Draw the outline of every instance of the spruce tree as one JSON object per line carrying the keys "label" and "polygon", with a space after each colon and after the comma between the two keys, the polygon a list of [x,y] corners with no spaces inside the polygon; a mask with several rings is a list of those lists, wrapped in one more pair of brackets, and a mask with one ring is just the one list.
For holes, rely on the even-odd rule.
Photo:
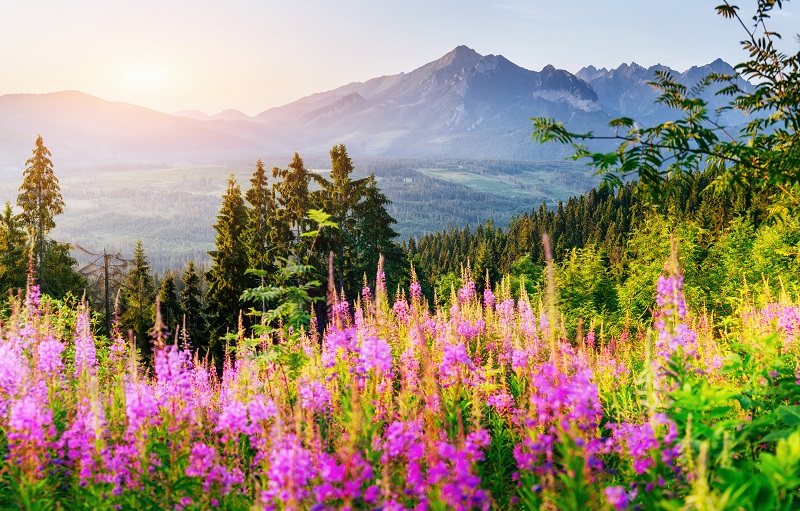
{"label": "spruce tree", "polygon": [[22,212],[19,216],[21,224],[28,229],[31,235],[35,253],[35,260],[41,281],[46,287],[47,281],[45,265],[46,235],[55,227],[54,216],[63,213],[64,203],[62,198],[58,181],[53,170],[53,164],[50,159],[51,153],[43,143],[42,137],[38,135],[33,152],[33,156],[26,161],[26,168],[23,173],[23,180],[17,200],[17,205],[22,208]]}
{"label": "spruce tree", "polygon": [[163,324],[171,334],[175,334],[177,326],[181,325],[182,317],[182,310],[176,294],[175,278],[171,271],[167,271],[162,279],[159,292],[160,304],[160,310]]}
{"label": "spruce tree", "polygon": [[146,258],[141,240],[138,240],[134,250],[132,267],[128,273],[122,287],[122,297],[125,309],[120,319],[122,326],[126,329],[132,330],[136,338],[137,347],[147,360],[152,352],[149,340],[149,333],[155,319],[155,300],[156,290],[149,263]]}
{"label": "spruce tree", "polygon": [[205,275],[208,285],[207,302],[208,318],[211,338],[208,342],[219,365],[222,359],[222,351],[218,339],[228,331],[236,331],[240,312],[243,308],[239,300],[247,285],[245,272],[248,268],[248,259],[242,235],[249,219],[240,187],[231,174],[214,229],[217,234],[215,242],[217,248],[209,253],[212,259],[212,265]]}
{"label": "spruce tree", "polygon": [[356,222],[355,226],[358,269],[360,274],[365,274],[371,279],[375,276],[380,255],[384,255],[385,261],[384,265],[388,288],[391,292],[396,284],[397,279],[402,278],[402,273],[406,270],[404,262],[405,258],[398,244],[393,241],[397,236],[397,232],[391,226],[397,222],[388,212],[386,207],[390,202],[377,186],[373,175],[371,175],[364,189],[363,199],[355,208]]}
{"label": "spruce tree", "polygon": [[356,207],[363,198],[368,179],[352,180],[351,175],[355,169],[344,145],[333,146],[330,152],[331,162],[331,181],[324,180],[322,194],[322,209],[331,215],[331,220],[338,225],[338,229],[326,229],[316,243],[320,250],[319,259],[326,264],[328,253],[332,251],[334,255],[334,269],[338,287],[356,295],[360,287],[362,275],[358,269],[357,255],[355,243],[356,237]]}
{"label": "spruce tree", "polygon": [[191,346],[196,349],[201,343],[201,339],[204,332],[204,324],[202,294],[202,277],[197,271],[193,260],[190,260],[183,272],[182,280],[184,288],[180,293],[181,303],[182,309],[186,319],[181,318],[184,333],[189,339]]}
{"label": "spruce tree", "polygon": [[[250,181],[251,187],[245,194],[245,198],[250,205],[248,209],[248,221],[243,233],[243,240],[247,254],[249,268],[263,271],[270,275],[274,270],[273,260],[275,255],[275,248],[273,244],[271,222],[275,215],[275,202],[268,184],[267,176],[262,162],[258,159],[256,171]],[[265,285],[265,277],[261,277],[252,284]]]}
{"label": "spruce tree", "polygon": [[302,234],[310,229],[311,222],[307,217],[308,210],[315,208],[309,188],[311,180],[323,183],[321,178],[304,167],[303,159],[295,152],[293,160],[286,169],[273,168],[273,178],[282,178],[274,186],[277,202],[281,208],[278,214],[282,222],[288,225],[293,237],[293,253],[300,260],[304,259],[306,251],[306,245],[301,238]]}
{"label": "spruce tree", "polygon": [[26,274],[28,258],[26,252],[27,237],[22,227],[13,213],[10,203],[6,202],[5,210],[0,218],[0,294],[0,301],[4,300],[9,289],[25,288],[26,283]]}

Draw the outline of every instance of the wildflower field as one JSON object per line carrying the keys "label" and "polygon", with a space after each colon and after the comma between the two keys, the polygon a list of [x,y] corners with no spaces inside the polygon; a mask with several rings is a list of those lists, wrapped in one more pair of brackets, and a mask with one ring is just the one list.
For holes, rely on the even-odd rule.
{"label": "wildflower field", "polygon": [[50,300],[33,284],[3,320],[0,341],[0,444],[4,460],[0,474],[0,507],[7,509],[266,509],[419,509],[424,510],[467,509],[796,509],[800,474],[800,389],[796,356],[800,309],[792,303],[743,304],[725,329],[711,328],[709,318],[692,314],[683,301],[681,274],[669,264],[653,289],[655,316],[652,328],[608,336],[595,327],[566,339],[554,300],[515,299],[503,283],[479,295],[472,281],[454,292],[449,310],[429,308],[416,281],[390,300],[379,278],[375,291],[365,288],[358,303],[333,303],[330,322],[323,335],[285,330],[270,337],[249,338],[241,331],[218,379],[216,371],[155,329],[153,369],[139,363],[124,336],[93,337],[90,311],[74,302]]}

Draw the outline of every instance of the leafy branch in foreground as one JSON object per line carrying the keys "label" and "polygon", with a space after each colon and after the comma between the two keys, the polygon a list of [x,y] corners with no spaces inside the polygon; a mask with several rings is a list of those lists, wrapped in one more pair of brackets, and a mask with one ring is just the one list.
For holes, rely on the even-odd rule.
{"label": "leafy branch in foreground", "polygon": [[[638,178],[644,187],[656,197],[680,188],[691,175],[707,167],[716,177],[709,187],[718,193],[739,184],[760,189],[775,189],[771,213],[783,216],[790,206],[800,205],[800,138],[797,133],[800,123],[800,52],[790,55],[779,50],[774,43],[781,35],[768,29],[767,22],[773,9],[783,7],[781,0],[760,0],[750,26],[739,15],[739,8],[726,1],[715,9],[725,18],[738,21],[748,36],[740,43],[749,55],[749,59],[734,66],[735,74],[711,73],[692,87],[679,83],[668,71],[659,71],[651,85],[660,92],[657,102],[679,112],[677,119],[646,128],[629,118],[616,118],[608,124],[615,134],[606,136],[568,131],[564,123],[548,118],[533,118],[533,139],[539,142],[557,142],[575,147],[574,159],[588,158],[607,186],[617,187],[630,178]],[[739,111],[750,120],[736,131],[720,123],[720,115],[727,110]],[[719,88],[714,94],[731,97],[727,105],[710,112],[708,102],[699,96],[712,86]],[[619,141],[618,147],[612,152],[592,152],[585,143],[600,140]],[[756,83],[752,92],[744,91],[742,77]]]}
{"label": "leafy branch in foreground", "polygon": [[[258,335],[270,333],[276,329],[271,325],[278,324],[284,328],[291,327],[296,330],[309,324],[311,317],[308,311],[310,305],[322,298],[313,294],[320,285],[320,281],[313,278],[316,271],[315,267],[308,264],[315,243],[323,228],[338,228],[337,224],[330,220],[331,215],[321,210],[310,209],[307,217],[316,224],[316,229],[305,232],[300,236],[312,238],[312,242],[305,259],[304,263],[296,263],[279,256],[278,260],[282,263],[277,274],[272,277],[276,280],[276,285],[270,286],[263,285],[245,290],[241,296],[240,301],[256,301],[264,303],[276,303],[276,307],[263,312],[252,309],[248,314],[260,316],[260,325],[253,325],[253,331]],[[266,270],[249,269],[246,273],[262,277],[266,276]]]}

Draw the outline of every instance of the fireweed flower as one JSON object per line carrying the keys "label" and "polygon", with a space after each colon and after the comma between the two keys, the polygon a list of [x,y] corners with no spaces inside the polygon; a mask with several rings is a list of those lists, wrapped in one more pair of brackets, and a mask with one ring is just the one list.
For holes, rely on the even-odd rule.
{"label": "fireweed flower", "polygon": [[476,298],[477,294],[476,286],[475,282],[471,281],[467,281],[463,286],[458,292],[458,299],[461,304],[465,304],[470,302]]}
{"label": "fireweed flower", "polygon": [[628,509],[629,505],[637,496],[638,492],[635,488],[630,491],[626,491],[625,487],[621,486],[610,486],[605,488],[604,493],[609,504],[613,506],[616,511],[623,511]]}
{"label": "fireweed flower", "polygon": [[247,408],[241,402],[234,400],[230,400],[223,406],[222,411],[217,419],[216,425],[214,431],[218,433],[222,433],[221,441],[226,442],[231,438],[235,438],[241,433],[249,433]]}
{"label": "fireweed flower", "polygon": [[488,406],[495,408],[499,412],[503,412],[508,410],[514,405],[513,397],[509,394],[505,392],[501,392],[488,396],[486,401]]}
{"label": "fireweed flower", "polygon": [[80,486],[92,483],[99,469],[97,461],[97,440],[102,436],[106,421],[104,411],[99,403],[92,403],[85,398],[79,405],[76,415],[69,428],[64,434],[62,438],[66,448],[67,457],[78,470]]}
{"label": "fireweed flower", "polygon": [[357,347],[357,332],[355,327],[350,327],[340,331],[334,329],[329,331],[325,336],[323,340],[322,351],[322,362],[324,367],[329,368],[333,368],[339,360],[347,360],[351,353],[355,352]]}
{"label": "fireweed flower", "polygon": [[660,378],[666,376],[666,367],[673,354],[680,349],[685,356],[696,356],[695,349],[698,335],[685,322],[687,311],[682,289],[683,279],[681,274],[670,276],[660,276],[657,285],[657,296],[656,301],[660,308],[659,317],[655,324],[658,335],[655,348],[656,356],[653,362],[655,372]]}
{"label": "fireweed flower", "polygon": [[422,300],[422,288],[418,281],[414,280],[410,285],[409,290],[409,295],[412,301],[415,300]]}
{"label": "fireweed flower", "polygon": [[439,372],[440,382],[443,388],[449,387],[460,381],[474,372],[476,368],[474,363],[467,353],[466,348],[464,344],[453,344],[445,343],[443,349],[443,354],[442,361],[439,367]]}
{"label": "fireweed flower", "polygon": [[488,310],[494,309],[495,303],[495,297],[491,289],[487,286],[484,291],[483,296],[483,300],[484,308]]}
{"label": "fireweed flower", "polygon": [[40,286],[33,284],[28,286],[25,304],[29,312],[33,315],[41,315],[41,295]]}
{"label": "fireweed flower", "polygon": [[301,407],[315,412],[325,412],[331,407],[331,395],[329,390],[321,382],[313,380],[309,381],[302,379],[298,381],[297,391],[300,398]]}
{"label": "fireweed flower", "polygon": [[539,476],[556,471],[558,467],[552,463],[555,444],[565,441],[567,436],[586,452],[588,466],[599,469],[602,465],[597,456],[606,446],[605,442],[595,436],[602,413],[597,387],[592,382],[592,373],[587,369],[579,369],[572,375],[566,374],[549,362],[541,366],[540,372],[534,374],[531,384],[533,390],[530,399],[530,414],[518,419],[528,433],[523,442],[515,447],[514,455],[520,469],[532,472]]}
{"label": "fireweed flower", "polygon": [[88,312],[84,309],[79,312],[76,323],[75,346],[75,376],[76,378],[85,372],[89,375],[95,375],[97,362],[95,342],[92,336]]}
{"label": "fireweed flower", "polygon": [[392,310],[395,317],[399,322],[403,324],[407,323],[409,316],[409,305],[404,299],[400,299],[394,302]]}
{"label": "fireweed flower", "polygon": [[347,325],[350,321],[350,317],[349,304],[345,299],[338,301],[332,306],[332,323],[339,325]]}
{"label": "fireweed flower", "polygon": [[[3,404],[5,396],[14,397],[23,386],[23,382],[27,380],[29,372],[29,365],[27,359],[24,355],[22,349],[18,344],[10,342],[0,343],[0,392],[0,404]],[[5,414],[6,406],[0,407],[0,414]]]}
{"label": "fireweed flower", "polygon": [[8,414],[8,421],[5,430],[7,441],[7,454],[6,463],[10,466],[18,466],[29,475],[38,479],[48,464],[46,452],[56,434],[55,427],[53,423],[53,413],[47,405],[45,399],[46,393],[37,389],[12,402]]}
{"label": "fireweed flower", "polygon": [[287,434],[275,446],[269,457],[270,465],[267,476],[268,476],[267,488],[261,492],[262,503],[265,510],[288,509],[303,509],[302,502],[310,495],[309,484],[317,475],[311,451],[303,447],[299,439],[294,434]]}
{"label": "fireweed flower", "polygon": [[360,372],[366,372],[373,369],[377,371],[386,374],[391,372],[393,362],[391,348],[385,340],[372,336],[363,340],[359,353],[358,365],[357,370]]}
{"label": "fireweed flower", "polygon": [[752,310],[744,313],[743,318],[746,325],[761,332],[768,333],[777,332],[781,337],[786,347],[795,340],[800,332],[800,310],[797,306],[774,303],[770,303],[758,310]]}
{"label": "fireweed flower", "polygon": [[168,346],[157,351],[155,355],[155,369],[156,377],[155,394],[161,405],[174,419],[169,423],[171,431],[179,426],[178,422],[188,420],[196,416],[196,412],[193,400],[194,394],[192,386],[190,354],[173,346]]}
{"label": "fireweed flower", "polygon": [[486,329],[485,322],[482,320],[478,320],[474,323],[464,320],[458,322],[456,329],[457,334],[467,340],[469,340],[477,337],[484,333]]}
{"label": "fireweed flower", "polygon": [[37,369],[44,374],[53,375],[57,375],[63,366],[63,362],[61,356],[65,348],[64,344],[51,336],[49,336],[37,345]]}
{"label": "fireweed flower", "polygon": [[126,413],[128,420],[128,435],[134,435],[143,426],[148,427],[150,424],[158,421],[159,409],[159,403],[155,395],[151,386],[144,382],[130,382],[125,385],[126,405]]}

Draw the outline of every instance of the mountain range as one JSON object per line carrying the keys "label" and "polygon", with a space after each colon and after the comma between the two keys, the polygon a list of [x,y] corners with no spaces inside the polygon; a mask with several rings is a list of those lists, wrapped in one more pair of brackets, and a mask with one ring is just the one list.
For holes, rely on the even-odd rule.
{"label": "mountain range", "polygon": [[[669,110],[653,103],[658,94],[648,85],[657,70],[671,71],[682,84],[693,85],[709,72],[733,73],[731,66],[720,60],[679,73],[661,65],[645,68],[632,62],[610,70],[587,67],[574,74],[548,65],[540,71],[526,70],[500,55],[481,55],[466,46],[459,46],[445,55],[410,72],[379,77],[311,95],[251,117],[233,109],[211,116],[196,110],[185,110],[171,115],[125,103],[110,102],[74,90],[40,95],[14,94],[0,96],[0,170],[20,169],[29,155],[37,133],[41,134],[61,167],[142,164],[192,164],[255,160],[266,155],[325,154],[334,144],[345,143],[351,155],[365,157],[460,158],[541,160],[562,158],[568,149],[554,144],[540,145],[531,141],[531,117],[548,116],[567,123],[570,130],[604,132],[610,119],[624,114],[646,124],[670,118]],[[706,94],[713,107],[723,102],[710,91]],[[723,121],[733,125],[743,121],[732,113]]]}

